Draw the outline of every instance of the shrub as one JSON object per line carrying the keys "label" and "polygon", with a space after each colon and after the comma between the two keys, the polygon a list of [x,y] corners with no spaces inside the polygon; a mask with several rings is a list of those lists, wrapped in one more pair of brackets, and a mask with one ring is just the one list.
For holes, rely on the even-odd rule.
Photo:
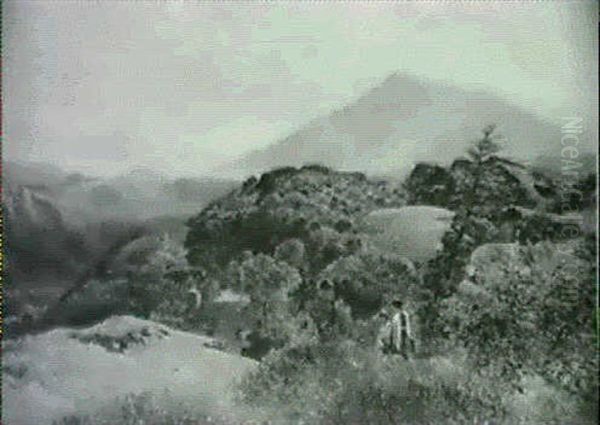
{"label": "shrub", "polygon": [[325,344],[310,340],[303,343],[272,352],[261,364],[257,371],[244,379],[240,387],[242,401],[271,411],[277,423],[344,424],[374,423],[379,424],[464,424],[483,423],[484,419],[503,419],[507,415],[503,389],[495,385],[484,376],[480,376],[470,370],[459,356],[410,361],[381,355],[350,341],[339,340],[334,343]]}
{"label": "shrub", "polygon": [[594,336],[594,265],[576,256],[577,250],[567,244],[556,246],[548,242],[532,246],[509,246],[495,257],[491,257],[494,246],[473,260],[477,272],[474,277],[461,283],[458,292],[444,303],[445,309],[442,314],[454,340],[466,348],[477,366],[496,370],[500,379],[519,385],[523,377],[539,375],[557,387],[585,398],[597,390],[596,373],[598,367]]}
{"label": "shrub", "polygon": [[148,393],[130,394],[123,398],[119,398],[115,399],[114,404],[93,414],[80,416],[74,415],[62,418],[60,421],[54,421],[52,425],[113,425],[117,424],[122,425],[196,425],[203,423],[225,424],[225,421],[220,421],[216,418],[211,418],[207,415],[193,415],[186,411],[178,412],[172,412],[167,410],[161,406],[156,397]]}
{"label": "shrub", "polygon": [[300,269],[304,266],[305,262],[305,247],[302,241],[298,239],[289,239],[278,245],[275,250],[274,257],[278,260],[286,262],[293,267]]}
{"label": "shrub", "polygon": [[355,318],[368,318],[375,314],[385,303],[396,297],[417,302],[420,297],[421,285],[417,272],[413,264],[407,259],[390,254],[386,254],[373,250],[364,250],[351,255],[340,258],[325,268],[318,276],[319,281],[328,280],[334,283],[337,296],[349,305]]}
{"label": "shrub", "polygon": [[408,202],[413,205],[433,205],[447,207],[451,205],[452,196],[454,195],[455,185],[454,179],[452,175],[446,168],[436,165],[422,163],[418,163],[413,170],[407,179],[404,185],[409,197]]}
{"label": "shrub", "polygon": [[228,279],[235,290],[248,294],[250,298],[250,303],[248,307],[258,329],[262,336],[272,338],[276,340],[285,340],[290,338],[294,328],[290,295],[298,289],[302,280],[298,270],[283,261],[279,261],[267,255],[246,253],[240,261],[234,261],[229,265],[227,275]]}

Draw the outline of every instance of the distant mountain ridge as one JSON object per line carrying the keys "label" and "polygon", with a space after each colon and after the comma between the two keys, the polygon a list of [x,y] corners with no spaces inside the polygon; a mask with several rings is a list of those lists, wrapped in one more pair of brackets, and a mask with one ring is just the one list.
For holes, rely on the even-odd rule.
{"label": "distant mountain ridge", "polygon": [[35,197],[44,199],[62,214],[63,219],[73,224],[82,225],[92,222],[111,220],[128,221],[154,218],[169,215],[191,215],[210,201],[235,188],[235,183],[229,180],[212,178],[168,178],[148,169],[135,169],[129,173],[121,176],[106,178],[89,177],[78,173],[67,173],[59,168],[46,164],[8,162],[4,164],[3,174],[4,203],[10,205],[15,194],[20,193],[25,189]]}
{"label": "distant mountain ridge", "polygon": [[[496,124],[500,134],[507,140],[505,152],[526,161],[547,153],[551,146],[552,141],[556,141],[556,149],[560,150],[561,128],[556,124],[549,123],[535,115],[492,94],[482,91],[469,91],[437,82],[425,81],[403,74],[395,73],[353,103],[328,115],[316,119],[287,137],[265,148],[246,155],[223,172],[256,173],[283,166],[301,166],[310,163],[318,163],[340,170],[360,171],[372,174],[406,173],[416,162],[450,160],[461,155],[470,142],[478,136],[481,129],[488,124]],[[591,132],[581,134],[582,146],[593,146]]]}
{"label": "distant mountain ridge", "polygon": [[[534,171],[545,174],[554,179],[565,179],[565,176],[562,176],[563,172],[572,171],[576,171],[581,177],[591,173],[597,173],[597,154],[592,152],[578,152],[580,155],[572,159],[567,156],[567,158],[562,158],[560,150],[553,155],[546,154],[539,156],[532,161],[531,166]],[[570,161],[567,164],[566,160]]]}
{"label": "distant mountain ridge", "polygon": [[18,163],[8,162],[3,164],[2,195],[6,280],[17,285],[7,284],[7,294],[11,301],[5,313],[19,315],[24,304],[42,305],[64,293],[64,289],[82,284],[103,272],[105,264],[129,241],[146,234],[168,234],[180,241],[186,236],[185,220],[212,200],[228,192],[235,184],[227,180],[205,179],[167,179],[157,174],[141,170],[116,178],[94,178],[75,173],[68,173],[55,166],[39,163]]}

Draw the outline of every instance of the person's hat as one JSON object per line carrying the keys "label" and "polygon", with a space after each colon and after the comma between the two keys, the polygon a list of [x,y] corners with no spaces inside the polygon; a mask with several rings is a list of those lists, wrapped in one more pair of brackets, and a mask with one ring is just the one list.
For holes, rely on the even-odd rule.
{"label": "person's hat", "polygon": [[391,304],[393,305],[391,306],[398,308],[402,308],[403,306],[403,302],[401,300],[395,299],[397,300],[393,300]]}

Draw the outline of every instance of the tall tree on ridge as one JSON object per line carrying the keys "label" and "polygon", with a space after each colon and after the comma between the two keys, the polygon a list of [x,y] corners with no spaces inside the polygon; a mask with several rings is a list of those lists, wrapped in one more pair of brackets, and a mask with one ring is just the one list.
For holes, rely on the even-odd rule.
{"label": "tall tree on ridge", "polygon": [[471,165],[473,172],[473,182],[469,191],[466,195],[466,201],[467,214],[471,215],[476,202],[478,198],[477,193],[481,186],[483,176],[486,165],[493,163],[499,164],[505,167],[514,167],[524,169],[523,165],[498,154],[503,148],[501,144],[499,135],[495,133],[496,125],[491,124],[483,128],[483,137],[477,140],[467,151],[467,160]]}

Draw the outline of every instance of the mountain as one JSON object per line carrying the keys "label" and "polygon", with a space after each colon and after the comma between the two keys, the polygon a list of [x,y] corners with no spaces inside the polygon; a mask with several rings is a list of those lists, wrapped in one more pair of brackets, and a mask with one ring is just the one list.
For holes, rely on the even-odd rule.
{"label": "mountain", "polygon": [[77,173],[67,173],[54,166],[41,163],[28,163],[6,162],[3,169],[3,189],[8,192],[14,192],[26,188],[45,198],[55,206],[69,223],[81,226],[102,221],[139,221],[165,216],[174,216],[191,215],[203,207],[210,201],[235,188],[235,182],[223,179],[203,178],[172,178],[164,176],[150,169],[138,168],[126,174],[109,178],[96,178]]}
{"label": "mountain", "polygon": [[[579,177],[584,177],[592,173],[597,173],[597,154],[589,152],[583,152],[576,158],[572,159],[568,157],[562,158],[559,151],[556,155],[544,154],[539,156],[532,161],[531,166],[533,170],[546,175],[560,182],[561,179],[566,180],[569,178],[561,174],[564,172],[573,171],[577,171]],[[574,163],[566,163],[565,158]]]}
{"label": "mountain", "polygon": [[136,170],[123,176],[101,179],[64,171],[57,167],[41,163],[3,163],[2,202],[4,212],[5,258],[8,302],[3,314],[20,316],[25,315],[36,317],[66,290],[104,273],[106,266],[122,247],[132,240],[148,234],[168,234],[182,242],[186,234],[185,220],[213,199],[224,194],[233,187],[233,183],[225,180],[166,178],[149,170]]}
{"label": "mountain", "polygon": [[[351,104],[326,116],[315,119],[296,132],[264,149],[252,152],[235,163],[230,169],[249,174],[283,166],[299,166],[309,163],[316,163],[342,170],[362,171],[371,174],[391,174],[406,173],[412,164],[419,162],[450,160],[462,155],[470,142],[478,138],[484,125],[495,123],[500,134],[506,138],[506,153],[512,156],[528,160],[546,153],[551,146],[560,151],[560,127],[485,91],[469,91],[436,82],[421,80],[397,72]],[[581,146],[594,146],[591,132],[581,134]]]}
{"label": "mountain", "polygon": [[[67,276],[74,276],[82,273],[91,256],[89,247],[82,235],[66,222],[60,209],[50,191],[43,188],[33,188],[27,185],[6,188],[3,192],[4,226],[6,261],[9,282],[18,282],[18,286],[9,288],[21,291],[32,289],[32,282],[44,282],[44,289],[36,295],[43,298],[49,295],[48,291],[54,287],[54,282],[62,280]],[[11,307],[14,306],[15,299],[11,299]]]}

